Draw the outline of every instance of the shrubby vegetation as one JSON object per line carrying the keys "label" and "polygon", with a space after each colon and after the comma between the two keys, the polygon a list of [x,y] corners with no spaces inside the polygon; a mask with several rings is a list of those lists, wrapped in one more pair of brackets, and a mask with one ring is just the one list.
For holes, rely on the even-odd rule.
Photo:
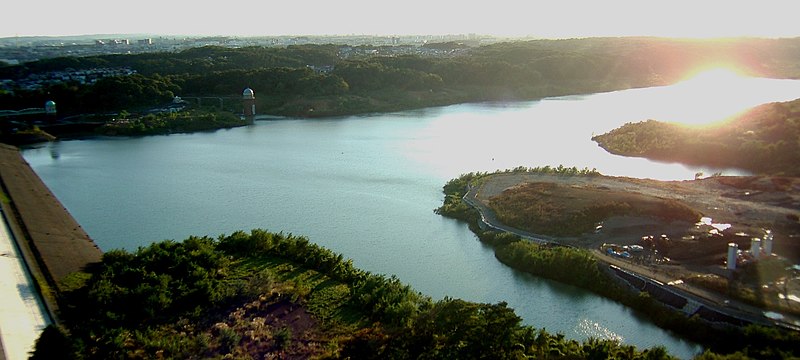
{"label": "shrubby vegetation", "polygon": [[607,288],[616,288],[613,290],[622,290],[608,275],[601,267],[592,254],[585,250],[570,247],[558,246],[540,245],[525,241],[517,241],[497,248],[495,255],[500,261],[516,269],[536,275],[571,284],[598,293],[605,293]]}
{"label": "shrubby vegetation", "polygon": [[[522,325],[521,320],[505,303],[481,304],[448,298],[435,301],[414,291],[396,278],[373,274],[353,267],[352,262],[301,237],[253,229],[251,233],[239,232],[217,238],[191,237],[182,242],[168,241],[152,244],[133,253],[117,250],[107,252],[99,265],[91,269],[84,285],[62,295],[61,305],[64,327],[51,327],[45,330],[37,343],[33,358],[92,359],[128,358],[262,358],[267,355],[294,357],[381,359],[457,359],[582,358],[665,359],[669,355],[660,347],[643,351],[612,341],[592,339],[582,343]],[[313,324],[312,329],[302,329],[271,320],[288,311],[294,320],[303,319]],[[312,313],[313,320],[293,309],[299,308]]]}
{"label": "shrubby vegetation", "polygon": [[764,174],[795,176],[800,175],[800,170],[797,166],[800,162],[800,99],[788,102],[765,104],[752,109],[723,123],[703,128],[694,128],[651,120],[638,123],[630,123],[602,135],[596,136],[592,139],[609,152],[620,155],[643,157],[660,160],[718,167],[737,167]]}

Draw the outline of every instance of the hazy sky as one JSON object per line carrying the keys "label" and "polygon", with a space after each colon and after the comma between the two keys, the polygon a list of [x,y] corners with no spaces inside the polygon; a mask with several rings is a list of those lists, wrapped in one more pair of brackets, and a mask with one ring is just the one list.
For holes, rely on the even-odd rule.
{"label": "hazy sky", "polygon": [[35,35],[57,35],[133,33],[227,35],[352,34],[460,34],[471,33],[501,35],[548,37],[571,37],[643,35],[689,37],[749,36],[784,37],[800,36],[800,23],[797,19],[800,0],[608,0],[497,0],[474,2],[450,0],[413,0],[391,1],[359,0],[305,0],[291,1],[249,0],[223,1],[148,0],[127,1],[113,0],[10,0],[2,6],[0,17],[0,37]]}

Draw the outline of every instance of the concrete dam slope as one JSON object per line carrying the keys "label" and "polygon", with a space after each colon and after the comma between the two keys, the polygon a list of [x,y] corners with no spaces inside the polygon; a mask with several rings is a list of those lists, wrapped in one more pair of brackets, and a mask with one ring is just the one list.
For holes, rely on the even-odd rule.
{"label": "concrete dam slope", "polygon": [[40,273],[50,285],[60,290],[62,280],[72,273],[80,271],[90,264],[99,262],[102,256],[102,252],[26,162],[17,147],[0,144],[0,185],[10,201],[3,201],[3,207],[18,244],[32,273]]}

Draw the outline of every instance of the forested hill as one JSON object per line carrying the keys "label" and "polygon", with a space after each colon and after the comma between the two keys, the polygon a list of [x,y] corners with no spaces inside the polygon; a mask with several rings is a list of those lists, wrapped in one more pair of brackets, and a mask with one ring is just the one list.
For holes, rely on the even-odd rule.
{"label": "forested hill", "polygon": [[593,138],[601,147],[614,154],[717,167],[733,167],[742,168],[760,174],[770,174],[792,176],[800,176],[800,126],[800,99],[788,102],[767,104],[759,106],[716,126],[704,128],[688,127],[651,120],[637,123],[629,123],[619,128]]}
{"label": "forested hill", "polygon": [[133,75],[102,78],[90,86],[71,80],[52,82],[38,90],[26,90],[20,87],[0,91],[0,109],[39,107],[47,100],[55,100],[61,114],[107,111],[153,106],[167,102],[174,96],[237,96],[247,86],[255,89],[259,112],[300,116],[319,116],[396,110],[473,101],[533,99],[543,97],[669,84],[708,66],[733,66],[750,75],[789,78],[800,78],[800,39],[746,39],[709,41],[650,38],[594,38],[588,39],[519,41],[472,47],[454,43],[430,44],[419,47],[378,47],[326,45],[303,45],[283,47],[249,47],[243,48],[201,47],[174,53],[155,53],[51,58],[14,66],[0,67],[0,79],[9,79],[15,84],[56,72],[96,69],[130,69]]}

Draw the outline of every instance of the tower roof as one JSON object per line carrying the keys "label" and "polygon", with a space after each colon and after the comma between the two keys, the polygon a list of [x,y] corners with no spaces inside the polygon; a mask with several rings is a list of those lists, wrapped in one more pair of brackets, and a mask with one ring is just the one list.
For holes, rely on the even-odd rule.
{"label": "tower roof", "polygon": [[254,98],[254,91],[248,87],[243,92],[243,98],[250,99]]}

